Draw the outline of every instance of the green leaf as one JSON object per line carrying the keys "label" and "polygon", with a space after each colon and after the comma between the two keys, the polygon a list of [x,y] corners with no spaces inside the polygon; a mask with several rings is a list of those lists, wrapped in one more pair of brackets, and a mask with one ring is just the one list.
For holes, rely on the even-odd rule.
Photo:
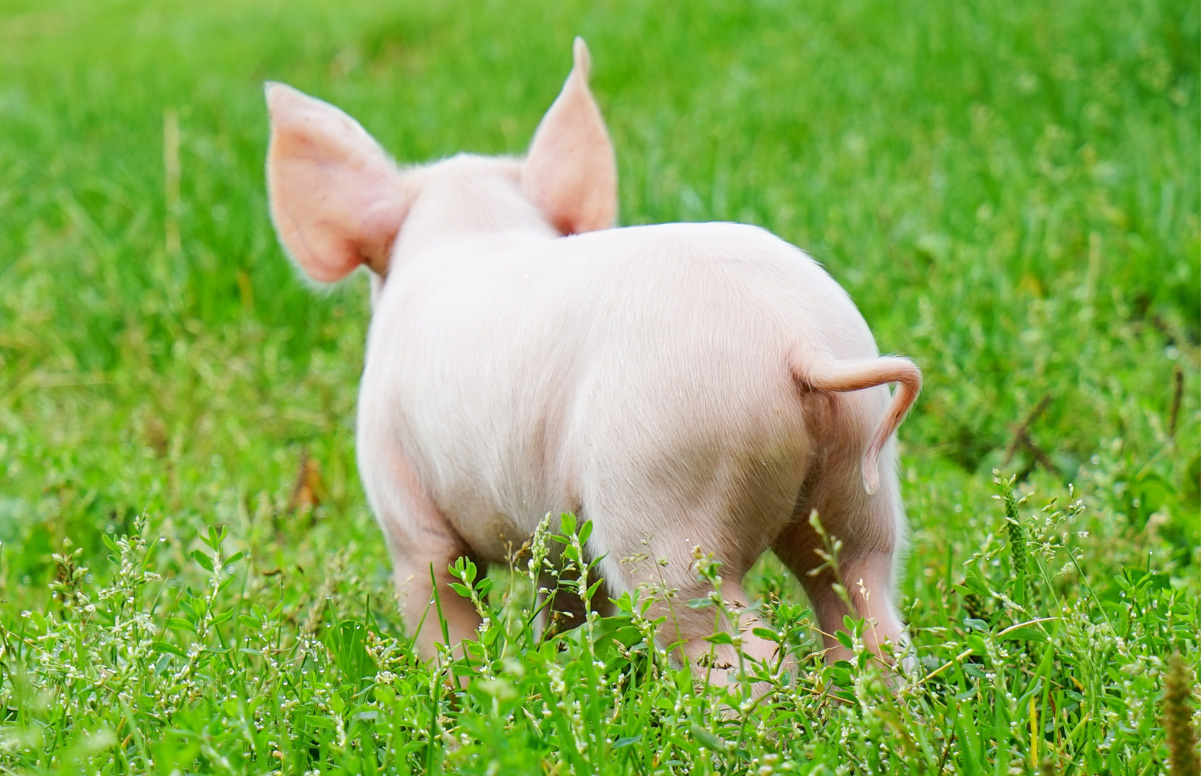
{"label": "green leaf", "polygon": [[191,556],[204,570],[210,573],[214,572],[215,567],[211,558],[201,550],[197,549],[192,551]]}
{"label": "green leaf", "polygon": [[694,738],[700,743],[711,750],[719,752],[726,752],[730,748],[727,742],[712,732],[694,723],[691,725],[690,730]]}
{"label": "green leaf", "polygon": [[983,668],[974,663],[963,663],[963,672],[976,679],[986,679],[987,675]]}
{"label": "green leaf", "polygon": [[604,584],[604,579],[599,579],[589,587],[585,596],[588,600],[592,600],[596,595],[600,588]]}
{"label": "green leaf", "polygon": [[752,634],[766,640],[779,643],[782,639],[781,635],[769,629],[762,627],[752,628]]}
{"label": "green leaf", "polygon": [[727,632],[723,631],[705,637],[705,641],[717,645],[734,645],[734,641],[732,635]]}
{"label": "green leaf", "polygon": [[176,617],[171,617],[167,619],[166,624],[168,629],[179,631],[185,631],[195,633],[195,626],[193,622],[187,619]]}
{"label": "green leaf", "polygon": [[303,717],[304,722],[314,727],[331,730],[335,728],[335,722],[329,717],[310,714],[305,714]]}
{"label": "green leaf", "polygon": [[152,646],[157,652],[171,654],[181,657],[186,657],[185,651],[179,647],[168,642],[160,640],[152,641]]}
{"label": "green leaf", "polygon": [[1048,637],[1042,628],[1036,624],[1030,624],[1008,629],[997,635],[1003,640],[1011,640],[1031,642],[1045,642]]}

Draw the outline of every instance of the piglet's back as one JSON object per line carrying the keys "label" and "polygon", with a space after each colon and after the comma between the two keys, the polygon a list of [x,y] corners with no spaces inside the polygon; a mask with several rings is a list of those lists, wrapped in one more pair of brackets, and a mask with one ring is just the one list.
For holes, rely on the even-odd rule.
{"label": "piglet's back", "polygon": [[645,463],[718,444],[755,448],[807,447],[801,406],[789,368],[789,354],[798,342],[819,345],[838,358],[872,358],[877,352],[869,331],[845,292],[811,258],[766,231],[745,225],[713,223],[660,225],[599,231],[564,238],[518,240],[498,251],[496,240],[462,240],[421,258],[419,266],[405,267],[403,255],[389,278],[373,321],[360,412],[372,421],[359,424],[365,438],[402,446],[433,494],[464,534],[496,535],[498,521],[509,524],[500,533],[518,537],[546,513],[577,507],[580,464],[598,456],[623,454]]}

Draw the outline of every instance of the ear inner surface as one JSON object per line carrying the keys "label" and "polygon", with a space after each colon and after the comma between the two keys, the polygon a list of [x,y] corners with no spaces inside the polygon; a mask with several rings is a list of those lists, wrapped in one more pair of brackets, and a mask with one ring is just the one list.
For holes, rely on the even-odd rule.
{"label": "ear inner surface", "polygon": [[576,38],[573,49],[574,65],[561,92],[544,117],[536,132],[522,170],[522,185],[527,195],[562,233],[576,233],[607,228],[613,225],[616,214],[617,175],[613,148],[598,107],[588,87],[587,81],[591,63],[587,48],[581,38]]}
{"label": "ear inner surface", "polygon": [[319,282],[337,282],[364,262],[379,274],[385,272],[389,251],[407,208],[398,170],[380,147],[356,121],[333,106],[281,84],[267,84],[266,93],[271,123],[271,138],[268,154],[267,175],[272,217],[280,239],[288,254],[311,278]]}

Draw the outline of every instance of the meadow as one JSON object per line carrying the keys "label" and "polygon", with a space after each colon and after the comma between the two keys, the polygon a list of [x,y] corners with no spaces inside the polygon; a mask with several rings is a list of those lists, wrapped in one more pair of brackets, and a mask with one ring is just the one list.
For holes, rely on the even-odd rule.
{"label": "meadow", "polygon": [[[1201,9],[1184,0],[688,2],[431,3],[418,0],[0,1],[0,773],[929,774],[1197,774],[1201,597]],[[369,306],[363,277],[321,295],[304,284],[278,247],[266,210],[264,80],[285,81],[352,113],[401,161],[423,161],[461,151],[520,154],[568,72],[577,33],[593,51],[593,87],[617,149],[622,224],[733,219],[762,225],[812,253],[853,296],[884,350],[912,356],[925,370],[925,391],[901,431],[902,485],[912,530],[901,593],[919,664],[910,677],[890,677],[859,648],[857,661],[824,666],[804,595],[773,558],[762,560],[750,580],[773,635],[799,662],[763,699],[710,687],[668,657],[637,601],[621,600],[618,615],[540,640],[529,626],[532,577],[523,557],[483,582],[483,569],[461,566],[463,590],[489,618],[477,644],[459,664],[423,665],[400,627],[382,538],[364,501],[354,463],[354,406]],[[578,530],[545,541],[578,548]],[[700,562],[697,572],[719,581],[721,569]]]}

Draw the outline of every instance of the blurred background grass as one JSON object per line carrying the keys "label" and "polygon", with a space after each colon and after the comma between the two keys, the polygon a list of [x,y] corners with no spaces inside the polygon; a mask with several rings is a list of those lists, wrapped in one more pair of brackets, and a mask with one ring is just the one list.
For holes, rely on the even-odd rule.
{"label": "blurred background grass", "polygon": [[[1187,579],[1198,563],[1198,342],[1201,337],[1201,264],[1198,6],[1186,1],[950,2],[696,2],[674,7],[646,2],[460,5],[378,0],[336,5],[311,2],[5,0],[0,9],[0,467],[0,587],[10,601],[38,601],[64,538],[100,554],[99,533],[121,532],[143,509],[183,536],[209,522],[253,526],[255,516],[275,515],[261,535],[248,526],[240,536],[280,564],[310,569],[347,540],[362,544],[360,562],[382,585],[388,564],[353,470],[353,411],[368,308],[360,281],[322,297],[311,294],[282,256],[267,219],[262,170],[266,136],[262,81],[279,79],[335,103],[359,119],[402,162],[457,152],[520,153],[569,68],[571,36],[585,35],[594,56],[593,85],[618,150],[622,223],[733,219],[761,224],[811,252],[855,296],[884,350],[912,355],[926,372],[926,392],[902,432],[914,541],[906,592],[922,604],[986,529],[993,468],[1004,465],[1045,490],[1073,482],[1092,507],[1096,554],[1115,567],[1155,559]],[[284,512],[303,449],[320,465],[328,492],[312,526]],[[1045,398],[1048,402],[1009,461],[1015,429]]]}

